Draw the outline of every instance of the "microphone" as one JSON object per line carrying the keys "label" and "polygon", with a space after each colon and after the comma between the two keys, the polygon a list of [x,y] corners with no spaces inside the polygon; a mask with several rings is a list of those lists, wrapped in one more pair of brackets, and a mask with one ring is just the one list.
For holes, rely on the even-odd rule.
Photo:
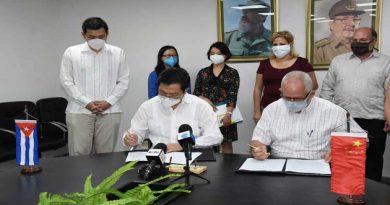
{"label": "microphone", "polygon": [[186,159],[191,160],[192,156],[191,155],[191,145],[194,145],[195,143],[195,138],[193,135],[191,126],[187,124],[183,124],[179,127],[178,134],[178,141],[179,143],[182,147],[184,151]]}
{"label": "microphone", "polygon": [[147,152],[146,157],[150,163],[160,164],[164,164],[165,159],[165,155],[167,151],[167,145],[162,143],[159,143]]}
{"label": "microphone", "polygon": [[182,124],[179,128],[178,133],[178,140],[181,145],[184,141],[191,143],[191,145],[195,145],[195,138],[193,134],[192,127],[190,125],[186,124]]}
{"label": "microphone", "polygon": [[146,159],[147,158],[149,163],[145,165],[138,169],[138,173],[141,178],[148,181],[148,180],[152,180],[164,175],[167,174],[167,170],[164,163],[165,159],[165,154],[167,150],[167,145],[162,143],[158,143],[158,144],[151,149],[150,149],[146,155]]}

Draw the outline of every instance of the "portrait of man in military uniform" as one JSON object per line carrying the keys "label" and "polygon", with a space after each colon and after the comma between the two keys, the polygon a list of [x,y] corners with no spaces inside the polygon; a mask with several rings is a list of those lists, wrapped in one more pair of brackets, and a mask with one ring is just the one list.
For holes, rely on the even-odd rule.
{"label": "portrait of man in military uniform", "polygon": [[[363,10],[368,8],[363,8],[359,7],[356,0],[324,0],[320,1],[315,1],[315,10],[328,11],[327,15],[323,14],[322,16],[317,13],[313,19],[321,19],[318,21],[314,21],[314,27],[313,31],[314,36],[313,57],[313,65],[325,65],[329,64],[335,56],[351,51],[350,45],[354,31],[361,26],[367,26],[371,27],[371,17]],[[321,28],[327,30],[328,35],[320,37],[320,35],[326,33]],[[330,6],[330,9],[324,9],[325,5]],[[327,17],[327,19],[323,20],[318,17]],[[324,5],[323,7],[319,5]]]}
{"label": "portrait of man in military uniform", "polygon": [[266,58],[271,52],[272,43],[271,40],[272,33],[271,18],[273,17],[271,0],[223,0],[223,13],[224,15],[222,19],[224,20],[222,27],[223,31],[223,40],[229,48],[234,58],[235,56],[242,57],[249,56]]}

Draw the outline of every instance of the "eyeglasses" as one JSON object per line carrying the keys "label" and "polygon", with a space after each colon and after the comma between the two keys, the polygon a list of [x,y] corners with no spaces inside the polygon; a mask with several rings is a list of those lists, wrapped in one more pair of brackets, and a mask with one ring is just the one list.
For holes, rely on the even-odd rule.
{"label": "eyeglasses", "polygon": [[293,98],[285,96],[284,97],[282,93],[281,95],[281,99],[282,98],[287,101],[290,101],[297,102],[306,100],[307,98],[311,92],[310,90],[303,98]]}
{"label": "eyeglasses", "polygon": [[164,55],[161,56],[165,58],[171,57],[175,57],[178,55],[174,54],[166,54]]}
{"label": "eyeglasses", "polygon": [[352,16],[347,16],[343,17],[339,17],[334,19],[335,21],[339,21],[344,24],[346,24],[351,21],[356,25],[356,24],[360,24],[361,20],[361,18]]}

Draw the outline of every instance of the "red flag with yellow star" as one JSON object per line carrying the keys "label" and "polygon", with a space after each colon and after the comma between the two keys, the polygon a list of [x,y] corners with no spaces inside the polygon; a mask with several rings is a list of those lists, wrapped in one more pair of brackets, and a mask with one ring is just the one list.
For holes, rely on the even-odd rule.
{"label": "red flag with yellow star", "polygon": [[366,145],[367,133],[351,133],[331,132],[331,168],[332,172],[331,179],[331,191],[338,194],[351,195],[363,195],[365,192],[365,171],[366,149]]}

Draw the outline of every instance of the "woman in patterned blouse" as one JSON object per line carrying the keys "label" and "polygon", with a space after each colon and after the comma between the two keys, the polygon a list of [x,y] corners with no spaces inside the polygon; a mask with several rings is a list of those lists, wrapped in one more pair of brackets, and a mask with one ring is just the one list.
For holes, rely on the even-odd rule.
{"label": "woman in patterned blouse", "polygon": [[194,95],[198,96],[210,104],[216,112],[216,106],[222,104],[226,104],[227,110],[226,114],[220,121],[221,125],[220,130],[224,137],[222,145],[222,153],[233,153],[232,142],[238,140],[237,128],[237,124],[231,124],[231,115],[236,105],[238,92],[240,81],[238,72],[224,63],[231,57],[231,53],[228,47],[222,42],[217,42],[211,45],[207,53],[208,58],[212,63],[211,65],[205,68],[201,69],[198,73],[195,85]]}

